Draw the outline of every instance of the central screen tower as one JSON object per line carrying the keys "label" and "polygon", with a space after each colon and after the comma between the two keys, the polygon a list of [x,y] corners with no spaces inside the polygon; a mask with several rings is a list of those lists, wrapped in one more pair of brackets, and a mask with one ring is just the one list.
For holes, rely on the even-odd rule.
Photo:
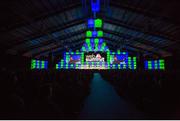
{"label": "central screen tower", "polygon": [[[91,7],[92,17],[87,20],[87,26],[86,37],[85,42],[82,47],[80,51],[84,53],[84,62],[86,63],[90,63],[89,68],[99,68],[103,69],[103,68],[107,67],[107,53],[105,52],[109,51],[109,49],[104,41],[103,36],[104,34],[102,30],[103,24],[103,23],[102,19],[96,17],[97,14],[100,10],[100,0],[96,0],[96,1],[91,0]],[[92,67],[90,66],[92,65],[91,63],[98,66]],[[103,65],[105,66],[100,66]]]}
{"label": "central screen tower", "polygon": [[57,64],[56,65],[56,69],[136,69],[136,57],[128,57],[128,53],[126,52],[120,52],[120,50],[117,50],[117,52],[111,52],[108,47],[103,37],[104,36],[103,27],[103,23],[102,19],[97,17],[97,13],[100,12],[100,0],[90,0],[91,4],[91,9],[92,15],[87,21],[87,28],[85,41],[80,50],[81,51],[71,52],[65,52],[64,55],[64,59],[63,59]]}

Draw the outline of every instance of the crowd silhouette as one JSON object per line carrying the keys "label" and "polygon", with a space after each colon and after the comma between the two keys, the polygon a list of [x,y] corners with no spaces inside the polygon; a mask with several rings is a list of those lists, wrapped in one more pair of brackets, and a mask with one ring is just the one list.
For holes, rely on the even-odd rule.
{"label": "crowd silhouette", "polygon": [[36,118],[45,119],[43,118],[50,119],[56,118],[63,119],[78,119],[79,114],[83,106],[83,102],[90,93],[91,88],[90,85],[93,75],[95,71],[100,73],[104,80],[105,80],[112,84],[118,95],[122,97],[130,103],[134,104],[139,109],[150,114],[149,116],[161,118],[167,113],[173,117],[173,112],[171,112],[179,100],[179,96],[177,95],[177,91],[179,91],[179,84],[177,76],[177,72],[169,71],[159,71],[121,70],[20,70],[16,71],[7,69],[5,68],[1,68],[1,82],[0,86],[1,100],[1,107],[0,112],[1,118],[7,119],[14,118],[27,118],[27,117],[31,119]]}

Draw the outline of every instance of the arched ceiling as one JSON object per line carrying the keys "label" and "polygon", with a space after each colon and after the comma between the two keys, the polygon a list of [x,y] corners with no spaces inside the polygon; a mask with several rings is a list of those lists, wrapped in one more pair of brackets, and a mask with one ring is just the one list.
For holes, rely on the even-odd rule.
{"label": "arched ceiling", "polygon": [[[1,2],[1,9],[0,34],[0,47],[1,51],[11,54],[15,54],[30,57],[34,57],[47,56],[49,52],[60,53],[65,50],[73,50],[80,49],[85,39],[85,33],[87,29],[86,25],[87,19],[91,17],[91,15],[88,11],[82,4],[82,0],[17,0],[6,2]],[[103,22],[104,39],[111,50],[120,49],[126,50],[133,53],[154,54],[165,57],[167,56],[171,56],[174,52],[179,51],[180,27],[180,20],[178,17],[177,12],[180,8],[179,3],[172,1],[167,2],[163,0],[102,0],[102,7],[101,11],[98,15],[99,18],[102,18]]]}

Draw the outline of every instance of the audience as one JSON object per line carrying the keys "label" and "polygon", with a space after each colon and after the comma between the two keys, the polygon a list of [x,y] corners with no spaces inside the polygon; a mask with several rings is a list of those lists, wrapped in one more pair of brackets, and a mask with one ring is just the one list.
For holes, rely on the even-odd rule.
{"label": "audience", "polygon": [[47,70],[26,70],[14,72],[14,71],[6,69],[1,69],[2,78],[1,79],[1,92],[2,96],[1,101],[1,106],[0,113],[1,117],[5,116],[7,118],[5,115],[12,116],[16,115],[18,118],[18,114],[22,116],[21,114],[26,115],[32,118],[36,116],[43,116],[41,118],[58,116],[60,118],[71,118],[73,119],[78,116],[83,104],[84,99],[89,95],[90,89],[90,81],[94,74],[90,71],[87,72],[78,70],[58,70],[60,71],[55,70],[51,73]]}
{"label": "audience", "polygon": [[[10,70],[2,67],[1,72],[1,82],[0,87],[1,99],[1,103],[0,116],[9,119],[10,117],[14,118],[18,116],[22,118],[22,115],[33,119],[33,117],[38,118],[50,118],[50,119],[59,117],[59,119],[73,119],[77,118],[83,106],[84,99],[90,94],[90,84],[93,77],[94,71],[90,70],[55,70],[51,71],[47,70]],[[179,88],[177,84],[178,79],[177,76],[177,72],[159,71],[150,71],[128,70],[101,70],[98,71],[105,80],[112,84],[117,93],[126,100],[131,103],[133,103],[140,109],[151,114],[156,115],[157,112],[168,112],[168,108],[169,109],[174,107],[168,105],[168,103],[175,103],[172,101],[176,100],[179,101],[179,96],[173,95]]]}
{"label": "audience", "polygon": [[175,108],[175,106],[179,100],[179,96],[177,95],[173,95],[176,94],[179,90],[179,82],[177,76],[178,72],[174,71],[159,71],[155,70],[147,71],[141,70],[143,71],[136,70],[132,71],[128,70],[123,70],[119,71],[115,70],[107,70],[105,71],[101,71],[101,74],[103,78],[113,85],[114,88],[120,96],[137,106],[137,108],[142,110],[143,111],[153,115],[161,115],[159,112],[163,112],[162,113],[163,116],[171,111],[172,111],[173,105]]}

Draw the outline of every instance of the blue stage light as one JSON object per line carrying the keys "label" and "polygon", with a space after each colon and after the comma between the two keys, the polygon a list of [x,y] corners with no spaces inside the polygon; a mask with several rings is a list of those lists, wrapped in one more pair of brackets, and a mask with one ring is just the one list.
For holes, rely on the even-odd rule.
{"label": "blue stage light", "polygon": [[99,44],[102,44],[103,40],[101,37],[99,40]]}
{"label": "blue stage light", "polygon": [[93,28],[94,26],[94,19],[88,19],[88,28]]}
{"label": "blue stage light", "polygon": [[97,31],[93,31],[92,33],[92,37],[97,37]]}
{"label": "blue stage light", "polygon": [[100,8],[100,0],[96,0],[96,2],[93,1],[95,0],[91,0],[91,7],[93,12],[99,12]]}

